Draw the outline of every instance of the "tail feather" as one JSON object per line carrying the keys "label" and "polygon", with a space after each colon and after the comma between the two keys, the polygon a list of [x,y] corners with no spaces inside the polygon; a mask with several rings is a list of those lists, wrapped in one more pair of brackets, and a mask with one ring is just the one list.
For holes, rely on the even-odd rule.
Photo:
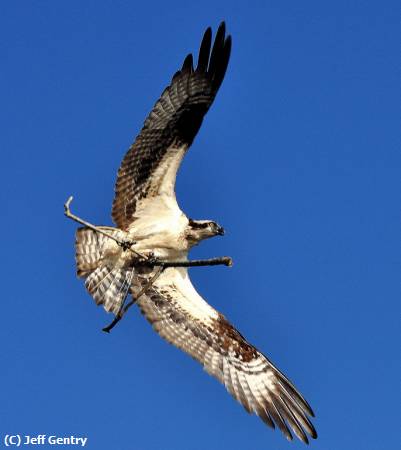
{"label": "tail feather", "polygon": [[77,275],[80,277],[87,277],[91,272],[97,268],[102,258],[102,251],[105,237],[88,228],[79,228],[76,233],[76,243],[75,247],[76,251],[76,257]]}
{"label": "tail feather", "polygon": [[98,268],[89,275],[85,281],[85,286],[94,299],[97,305],[103,305],[105,310],[113,313],[116,315],[120,310],[124,301],[128,294],[132,279],[134,270],[132,269],[124,269],[105,266]]}
{"label": "tail feather", "polygon": [[[85,278],[85,285],[88,291],[94,299],[97,305],[104,305],[106,312],[118,313],[125,299],[128,294],[133,275],[133,269],[127,268],[116,267],[110,262],[103,261],[104,245],[109,238],[89,228],[78,228],[76,235],[76,256],[77,276]],[[122,232],[107,227],[107,232],[117,237]]]}
{"label": "tail feather", "polygon": [[[104,244],[107,242],[108,238],[106,236],[86,227],[78,228],[76,234],[76,241],[75,245],[76,251],[76,255],[77,275],[80,277],[86,277],[100,265],[102,261]],[[107,227],[107,232],[117,238],[121,232],[120,230]]]}

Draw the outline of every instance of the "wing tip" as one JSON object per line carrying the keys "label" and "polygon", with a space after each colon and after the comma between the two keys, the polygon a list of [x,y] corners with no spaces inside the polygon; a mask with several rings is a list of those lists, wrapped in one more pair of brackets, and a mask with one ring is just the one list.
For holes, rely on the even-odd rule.
{"label": "wing tip", "polygon": [[[230,57],[232,45],[232,39],[231,35],[226,36],[226,24],[223,19],[219,26],[212,46],[212,29],[210,26],[205,29],[198,54],[198,59],[195,72],[207,74],[212,81],[212,85],[215,92],[219,89],[225,75]],[[181,69],[173,77],[174,80],[181,72],[194,72],[193,54],[189,53],[185,58]]]}
{"label": "wing tip", "polygon": [[183,72],[188,72],[186,71],[193,72],[193,57],[192,53],[190,53],[185,57],[181,70]]}
{"label": "wing tip", "polygon": [[311,425],[311,429],[309,433],[311,438],[313,439],[317,439],[318,435],[316,430],[312,424]]}

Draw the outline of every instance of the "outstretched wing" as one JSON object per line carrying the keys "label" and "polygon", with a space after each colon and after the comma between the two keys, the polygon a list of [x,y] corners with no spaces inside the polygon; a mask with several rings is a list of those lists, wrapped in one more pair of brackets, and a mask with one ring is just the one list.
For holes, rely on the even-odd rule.
{"label": "outstretched wing", "polygon": [[[307,433],[314,439],[318,436],[308,416],[314,416],[310,406],[294,386],[267,358],[248,342],[226,319],[203,300],[193,287],[185,269],[170,268],[165,270],[153,285],[136,301],[142,312],[161,337],[190,355],[202,364],[207,372],[223,383],[232,396],[250,413],[255,413],[269,426],[273,428],[277,425],[288,439],[292,439],[290,427],[302,442],[308,443]],[[146,277],[139,276],[132,288],[133,297],[139,293],[146,282]]]}
{"label": "outstretched wing", "polygon": [[119,228],[126,229],[135,219],[134,215],[139,203],[143,200],[162,195],[175,199],[174,187],[177,170],[186,151],[190,146],[200,127],[204,117],[211,105],[222,82],[227,68],[231,47],[231,36],[225,37],[225,25],[223,21],[218,30],[211,50],[212,35],[210,27],[206,30],[200,47],[197,68],[193,69],[193,58],[191,53],[185,58],[182,68],[173,77],[170,85],[164,91],[146,120],[140,133],[122,161],[118,174],[112,211],[113,220]]}

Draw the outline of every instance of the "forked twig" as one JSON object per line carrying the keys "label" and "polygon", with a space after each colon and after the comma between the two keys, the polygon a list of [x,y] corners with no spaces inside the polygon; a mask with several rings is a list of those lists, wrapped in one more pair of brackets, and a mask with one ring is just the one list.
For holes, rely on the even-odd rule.
{"label": "forked twig", "polygon": [[136,257],[133,262],[133,267],[147,267],[151,268],[158,267],[157,270],[138,294],[135,299],[133,298],[128,304],[124,306],[125,298],[122,303],[120,309],[111,323],[102,330],[108,333],[119,322],[128,310],[153,284],[165,269],[173,267],[189,267],[212,266],[219,265],[232,266],[233,263],[231,257],[220,257],[208,259],[179,261],[163,261],[151,256],[144,255],[131,248],[135,243],[135,241],[123,241],[104,230],[104,227],[100,228],[82,219],[71,212],[70,207],[73,198],[71,195],[64,205],[64,212],[66,217],[91,229],[96,232],[101,234],[113,240],[126,251],[132,252]]}

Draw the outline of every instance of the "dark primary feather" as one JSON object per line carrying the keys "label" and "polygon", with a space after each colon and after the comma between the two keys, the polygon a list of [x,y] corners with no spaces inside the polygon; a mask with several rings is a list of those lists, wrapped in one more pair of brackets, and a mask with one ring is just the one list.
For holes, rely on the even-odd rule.
{"label": "dark primary feather", "polygon": [[212,50],[211,48],[212,34],[210,27],[206,30],[200,47],[197,67],[194,70],[192,53],[188,55],[185,59],[181,69],[173,77],[171,83],[164,91],[146,120],[140,133],[122,161],[118,174],[112,211],[113,220],[119,228],[126,229],[132,221],[138,201],[145,197],[156,196],[163,181],[163,174],[158,174],[159,180],[154,175],[155,171],[162,163],[171,164],[177,152],[177,158],[183,158],[178,152],[178,148],[183,147],[188,148],[197,134],[204,117],[211,105],[223,80],[228,64],[231,48],[231,36],[225,36],[225,26],[224,21],[218,29]]}
{"label": "dark primary feather", "polygon": [[[253,346],[220,314],[209,323],[191,314],[187,309],[191,302],[174,284],[169,285],[167,280],[164,285],[153,285],[136,302],[147,319],[159,335],[200,362],[206,371],[223,383],[232,396],[250,413],[255,413],[269,426],[273,428],[278,427],[288,439],[292,440],[291,429],[303,443],[308,443],[308,435],[316,439],[317,434],[308,416],[314,416],[310,406],[289,380],[260,352]],[[146,283],[147,278],[138,276],[131,291],[134,298]]]}

